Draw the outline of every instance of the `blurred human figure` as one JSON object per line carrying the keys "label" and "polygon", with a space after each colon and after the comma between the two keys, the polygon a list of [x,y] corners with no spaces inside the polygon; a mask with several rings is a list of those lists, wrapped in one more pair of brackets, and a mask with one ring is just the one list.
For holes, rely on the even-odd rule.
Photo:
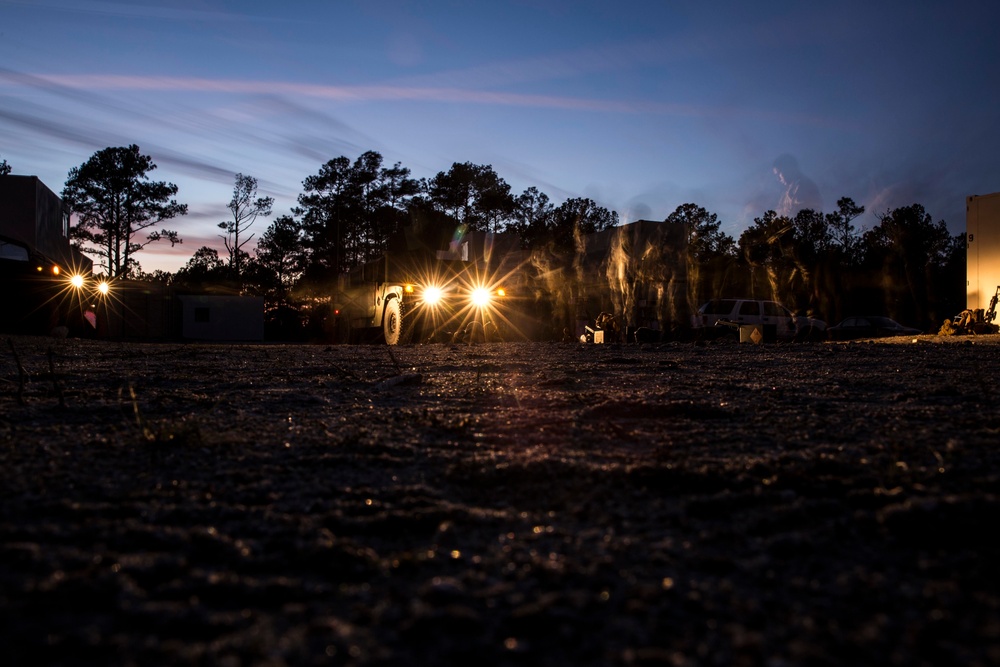
{"label": "blurred human figure", "polygon": [[811,209],[818,212],[822,212],[822,202],[818,188],[815,183],[803,174],[796,159],[792,155],[785,154],[780,156],[774,161],[773,170],[779,181],[785,188],[775,210],[780,216],[792,217],[802,209]]}

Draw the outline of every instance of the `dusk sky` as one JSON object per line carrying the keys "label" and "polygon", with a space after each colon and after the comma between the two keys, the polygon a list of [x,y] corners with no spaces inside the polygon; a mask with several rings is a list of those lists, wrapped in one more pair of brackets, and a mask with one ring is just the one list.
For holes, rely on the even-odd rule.
{"label": "dusk sky", "polygon": [[869,229],[887,209],[918,203],[955,233],[964,232],[966,196],[1000,191],[1000,4],[994,0],[821,2],[508,0],[504,1],[294,1],[0,0],[0,154],[17,174],[36,175],[58,195],[70,171],[102,148],[135,144],[159,166],[150,177],[175,183],[190,214],[164,226],[180,231],[183,245],[154,244],[137,256],[144,270],[177,270],[204,244],[222,248],[216,225],[227,218],[236,172],[258,177],[261,193],[275,197],[274,215],[255,224],[258,237],[275,216],[290,213],[305,179],[334,157],[356,158],[370,149],[428,179],[458,161],[492,166],[516,194],[534,185],[558,204],[569,197],[588,197],[619,213],[622,221],[661,220],[689,201],[716,213],[734,239],[769,208],[777,210],[786,190],[772,169],[780,156],[797,161],[803,181],[815,183],[824,212],[846,195],[868,209],[856,223]]}

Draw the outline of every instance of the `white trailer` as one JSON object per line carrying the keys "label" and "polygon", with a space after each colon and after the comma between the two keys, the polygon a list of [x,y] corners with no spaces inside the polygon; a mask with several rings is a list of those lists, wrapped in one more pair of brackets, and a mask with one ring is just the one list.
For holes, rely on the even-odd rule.
{"label": "white trailer", "polygon": [[966,227],[967,249],[967,309],[974,311],[981,309],[985,311],[990,308],[990,302],[1000,289],[1000,192],[986,195],[975,195],[967,197],[967,214]]}

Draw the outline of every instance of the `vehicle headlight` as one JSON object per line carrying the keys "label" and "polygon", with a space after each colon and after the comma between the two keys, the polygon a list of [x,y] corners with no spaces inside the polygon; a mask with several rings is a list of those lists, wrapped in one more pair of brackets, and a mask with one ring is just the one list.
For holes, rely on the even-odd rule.
{"label": "vehicle headlight", "polygon": [[423,289],[422,299],[425,304],[432,306],[438,304],[442,299],[443,293],[440,287],[430,286]]}
{"label": "vehicle headlight", "polygon": [[106,281],[101,281],[97,287],[98,291],[103,295],[107,295],[110,290],[110,286]]}
{"label": "vehicle headlight", "polygon": [[473,290],[470,296],[472,304],[480,308],[488,306],[491,300],[491,294],[489,290],[483,287],[480,287]]}
{"label": "vehicle headlight", "polygon": [[77,289],[81,289],[84,285],[85,281],[83,276],[79,274],[75,274],[70,277],[69,281],[71,286]]}

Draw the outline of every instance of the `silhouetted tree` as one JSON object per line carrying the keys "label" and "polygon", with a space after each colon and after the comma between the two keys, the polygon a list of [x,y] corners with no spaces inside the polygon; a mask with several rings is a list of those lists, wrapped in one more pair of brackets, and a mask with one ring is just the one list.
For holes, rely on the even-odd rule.
{"label": "silhouetted tree", "polygon": [[439,172],[428,184],[429,197],[434,206],[453,217],[470,231],[502,231],[514,212],[514,201],[510,193],[510,186],[489,166],[477,165],[467,162],[453,164],[449,172]]}
{"label": "silhouetted tree", "polygon": [[281,302],[287,299],[289,292],[282,284],[279,278],[270,267],[263,265],[257,256],[246,255],[242,262],[243,270],[239,282],[241,293],[251,295],[264,297],[267,303]]}
{"label": "silhouetted tree", "polygon": [[351,188],[347,191],[353,200],[349,202],[350,220],[346,244],[353,252],[351,265],[369,261],[384,252],[386,239],[391,231],[392,222],[388,222],[389,230],[383,229],[386,225],[385,219],[380,217],[384,215],[383,204],[386,199],[386,189],[380,179],[383,157],[375,151],[366,151],[352,165],[349,176]]}
{"label": "silhouetted tree", "polygon": [[839,248],[842,259],[847,265],[855,265],[859,260],[859,245],[862,233],[854,227],[853,221],[865,212],[865,208],[856,204],[851,198],[843,197],[837,201],[838,211],[826,214],[826,219],[833,241]]}
{"label": "silhouetted tree", "polygon": [[351,163],[348,157],[340,156],[329,161],[322,166],[318,174],[306,178],[303,183],[304,191],[298,198],[299,206],[292,211],[301,221],[309,261],[306,269],[316,278],[330,279],[345,271],[347,264],[344,260],[344,242],[350,222],[349,213],[352,182],[350,176]]}
{"label": "silhouetted tree", "polygon": [[381,169],[381,178],[384,189],[385,202],[394,209],[405,210],[409,200],[421,191],[421,182],[411,177],[411,171],[397,162],[392,167]]}
{"label": "silhouetted tree", "polygon": [[242,252],[242,247],[253,238],[253,234],[244,236],[259,216],[267,216],[271,214],[274,199],[270,197],[256,197],[258,182],[256,178],[239,173],[235,177],[233,196],[227,207],[233,216],[232,220],[219,223],[218,227],[226,232],[221,237],[229,254],[229,269],[234,277],[239,277],[242,272],[241,259],[247,255]]}
{"label": "silhouetted tree", "polygon": [[201,287],[208,283],[214,283],[226,281],[229,277],[225,260],[220,259],[218,251],[208,246],[203,246],[197,250],[188,262],[178,270],[173,279],[174,284],[192,287]]}
{"label": "silhouetted tree", "polygon": [[303,237],[302,227],[290,216],[285,215],[277,218],[260,237],[255,251],[257,264],[265,271],[271,274],[277,287],[286,292],[291,289],[297,279],[301,274],[305,260],[302,243]]}
{"label": "silhouetted tree", "polygon": [[865,211],[864,207],[856,205],[851,198],[843,197],[837,201],[838,210],[821,216],[808,209],[795,217],[796,232],[801,235],[797,242],[799,250],[797,258],[801,270],[808,278],[806,285],[807,292],[801,296],[799,303],[808,307],[812,314],[820,316],[832,324],[857,311],[847,312],[858,294],[863,294],[866,289],[866,277],[859,267],[860,236],[852,222]]}
{"label": "silhouetted tree", "polygon": [[721,231],[721,225],[716,214],[710,213],[704,208],[692,203],[688,203],[678,206],[664,221],[668,223],[684,225],[687,231],[687,245],[689,257],[699,263],[719,257],[727,257],[736,258],[736,242],[732,237]]}
{"label": "silhouetted tree", "polygon": [[454,239],[457,232],[461,227],[454,218],[434,205],[428,197],[419,195],[408,201],[408,220],[413,237],[428,248],[437,250],[447,248],[450,241]]}
{"label": "silhouetted tree", "polygon": [[529,187],[515,199],[513,219],[507,229],[517,234],[522,248],[531,248],[540,240],[546,237],[547,231],[551,224],[555,208],[546,195],[535,187]]}
{"label": "silhouetted tree", "polygon": [[553,211],[549,228],[549,236],[557,250],[568,252],[575,251],[579,236],[603,231],[618,225],[619,218],[617,213],[599,205],[589,198],[570,198],[565,201]]}
{"label": "silhouetted tree", "polygon": [[150,243],[164,239],[173,245],[182,242],[176,231],[151,231],[143,242],[136,240],[139,233],[175,216],[187,214],[187,205],[178,204],[172,197],[177,194],[177,186],[169,183],[148,181],[147,173],[157,168],[151,157],[141,154],[137,145],[127,147],[107,148],[96,153],[84,164],[71,170],[62,195],[63,200],[78,217],[78,225],[70,231],[74,239],[93,245],[81,249],[102,258],[110,277],[126,277],[134,267],[132,256]]}
{"label": "silhouetted tree", "polygon": [[0,176],[4,175],[8,175],[11,173],[12,169],[5,158],[0,163]]}
{"label": "silhouetted tree", "polygon": [[375,222],[375,226],[380,238],[379,247],[387,247],[387,242],[405,226],[411,222],[410,212],[411,202],[421,193],[422,183],[410,176],[411,171],[397,162],[391,167],[381,169],[379,173],[379,187],[380,199],[373,213]]}
{"label": "silhouetted tree", "polygon": [[960,233],[951,236],[945,251],[945,260],[943,264],[932,268],[931,283],[934,287],[934,305],[929,316],[932,318],[930,324],[939,325],[941,321],[959,313],[967,307],[967,255],[968,247],[966,233]]}
{"label": "silhouetted tree", "polygon": [[784,216],[779,216],[774,210],[768,210],[763,216],[754,219],[754,223],[743,232],[738,240],[739,256],[747,264],[750,274],[750,295],[760,298],[770,298],[782,302],[789,301],[801,286],[795,279],[796,266],[794,261],[795,245],[795,227],[793,221]]}
{"label": "silhouetted tree", "polygon": [[382,167],[382,155],[368,150],[353,163],[343,155],[327,162],[317,175],[308,177],[304,182],[304,191],[299,197],[299,206],[292,211],[301,221],[308,261],[304,268],[311,279],[327,281],[357,265],[373,260],[385,252],[388,239],[405,220],[409,202],[419,190],[418,182],[409,177],[409,170],[397,164],[387,169]]}
{"label": "silhouetted tree", "polygon": [[732,283],[732,273],[736,257],[736,242],[732,237],[721,231],[721,225],[716,214],[710,213],[704,208],[692,203],[679,205],[665,220],[665,224],[682,225],[686,231],[687,244],[686,249],[687,268],[688,308],[693,311],[704,301],[727,293]]}
{"label": "silhouetted tree", "polygon": [[919,203],[892,210],[877,216],[881,223],[865,233],[862,238],[864,249],[863,263],[867,268],[881,271],[885,306],[890,316],[907,321],[927,324],[943,318],[945,314],[936,312],[937,300],[934,295],[936,288],[932,279],[935,267],[946,266],[954,253],[953,240],[944,221],[935,222]]}
{"label": "silhouetted tree", "polygon": [[409,201],[419,190],[419,182],[409,177],[410,171],[397,163],[392,168],[382,168],[382,155],[370,150],[358,158],[352,166],[352,178],[355,186],[358,206],[353,229],[355,236],[356,257],[352,263],[370,262],[386,252],[389,240],[408,219],[407,209]]}
{"label": "silhouetted tree", "polygon": [[174,281],[175,274],[164,270],[157,269],[151,272],[140,271],[134,271],[132,277],[138,281],[158,283],[169,285]]}
{"label": "silhouetted tree", "polygon": [[822,212],[811,209],[800,209],[792,220],[794,245],[794,259],[797,264],[808,266],[813,266],[817,264],[821,257],[830,251],[834,244],[834,240],[827,218]]}

